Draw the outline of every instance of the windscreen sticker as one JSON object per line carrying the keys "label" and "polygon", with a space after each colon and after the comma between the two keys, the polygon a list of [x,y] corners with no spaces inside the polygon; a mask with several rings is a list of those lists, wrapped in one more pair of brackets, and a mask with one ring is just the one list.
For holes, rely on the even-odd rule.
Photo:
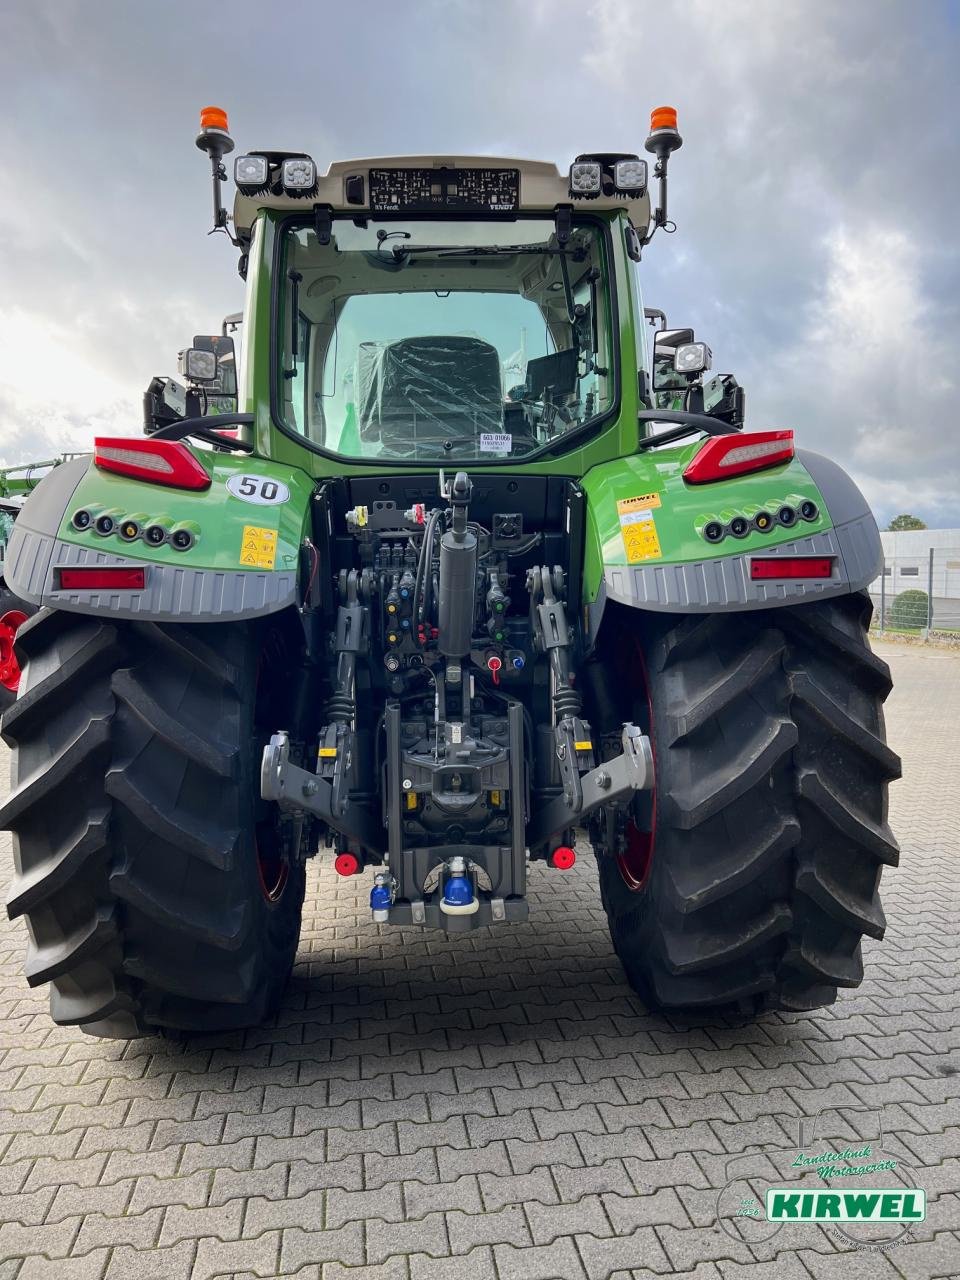
{"label": "windscreen sticker", "polygon": [[652,511],[662,505],[658,494],[650,493],[618,501],[617,505],[620,527],[628,564],[637,563],[647,559],[660,558],[662,553]]}
{"label": "windscreen sticker", "polygon": [[240,564],[245,567],[252,567],[270,570],[274,569],[277,547],[278,535],[277,530],[244,525],[242,534]]}
{"label": "windscreen sticker", "polygon": [[512,434],[506,433],[481,433],[479,448],[480,452],[497,453],[510,453],[512,449]]}
{"label": "windscreen sticker", "polygon": [[276,505],[288,502],[290,497],[288,487],[282,482],[268,476],[250,473],[246,473],[230,477],[226,485],[229,493],[243,501],[257,505]]}

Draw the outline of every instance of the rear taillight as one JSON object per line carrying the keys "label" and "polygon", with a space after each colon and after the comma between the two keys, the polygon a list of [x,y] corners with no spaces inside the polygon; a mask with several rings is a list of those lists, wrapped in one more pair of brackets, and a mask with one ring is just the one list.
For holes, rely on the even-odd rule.
{"label": "rear taillight", "polygon": [[211,485],[210,476],[186,445],[174,441],[130,438],[99,438],[95,440],[94,463],[101,469],[151,483],[191,490],[205,490]]}
{"label": "rear taillight", "polygon": [[752,580],[791,579],[829,579],[832,575],[834,556],[777,556],[775,557],[753,557],[750,562],[750,576]]}
{"label": "rear taillight", "polygon": [[790,460],[795,454],[793,430],[746,433],[740,433],[709,438],[683,472],[684,480],[690,484],[710,483],[774,466]]}
{"label": "rear taillight", "polygon": [[94,568],[59,568],[59,587],[63,590],[100,590],[104,589],[143,590],[145,585],[145,569],[141,567],[98,567]]}

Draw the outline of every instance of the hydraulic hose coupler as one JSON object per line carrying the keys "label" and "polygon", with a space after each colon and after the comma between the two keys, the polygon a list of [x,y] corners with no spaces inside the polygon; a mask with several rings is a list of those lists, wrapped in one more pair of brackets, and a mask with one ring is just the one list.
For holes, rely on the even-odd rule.
{"label": "hydraulic hose coupler", "polygon": [[200,525],[193,521],[184,520],[173,526],[169,536],[170,543],[176,551],[186,551],[192,548],[199,539],[200,535]]}
{"label": "hydraulic hose coupler", "polygon": [[389,873],[379,872],[375,875],[374,885],[370,893],[370,904],[374,923],[387,923],[389,919],[389,911],[392,904],[394,895],[393,878]]}
{"label": "hydraulic hose coupler", "polygon": [[441,912],[448,915],[463,915],[475,913],[479,908],[479,900],[474,896],[473,886],[468,872],[465,858],[461,856],[453,856],[447,863],[448,874],[444,887],[444,893],[440,905]]}

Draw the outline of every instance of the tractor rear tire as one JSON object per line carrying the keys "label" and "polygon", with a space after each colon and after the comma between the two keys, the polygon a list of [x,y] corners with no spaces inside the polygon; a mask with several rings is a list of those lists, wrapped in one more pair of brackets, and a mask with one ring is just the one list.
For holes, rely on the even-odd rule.
{"label": "tractor rear tire", "polygon": [[25,915],[29,939],[25,969],[30,986],[49,982],[53,1021],[101,1036],[125,1038],[166,1029],[217,1031],[256,1025],[276,1009],[291,969],[299,934],[305,879],[297,831],[281,825],[276,809],[259,800],[259,757],[268,733],[284,724],[291,647],[279,622],[188,625],[118,622],[44,608],[20,628],[17,646],[24,664],[19,697],[3,718],[3,737],[13,749],[12,793],[0,813],[0,825],[13,831],[16,871],[8,906],[10,917]]}
{"label": "tractor rear tire", "polygon": [[887,824],[887,783],[900,775],[900,760],[885,744],[882,704],[891,686],[888,667],[870,651],[867,632],[872,605],[864,593],[791,608],[704,616],[619,615],[607,637],[618,680],[637,682],[635,713],[651,730],[657,776],[652,821],[640,817],[618,849],[601,847],[598,861],[602,897],[614,946],[631,984],[651,1006],[676,1009],[729,1007],[748,1014],[768,1009],[803,1011],[831,1004],[839,987],[855,987],[862,981],[861,937],[881,938],[886,924],[877,890],[882,868],[898,864],[898,846]]}

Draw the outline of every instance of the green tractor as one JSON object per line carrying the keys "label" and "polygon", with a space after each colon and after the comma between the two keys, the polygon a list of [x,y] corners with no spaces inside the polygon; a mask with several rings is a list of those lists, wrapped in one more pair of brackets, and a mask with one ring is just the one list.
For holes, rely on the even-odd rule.
{"label": "green tractor", "polygon": [[[221,207],[230,139],[224,112],[208,108],[196,143],[212,161],[215,225],[235,244],[246,289],[238,403],[213,417],[148,397],[147,435],[97,439],[93,453],[54,468],[30,497],[10,536],[6,581],[39,611],[19,629],[20,691],[2,726],[13,753],[13,785],[1,822],[14,833],[16,868],[9,911],[28,920],[27,982],[50,983],[53,1020],[104,1036],[251,1026],[275,1011],[297,951],[307,859],[320,853],[341,876],[367,875],[373,924],[460,933],[527,920],[527,880],[563,875],[591,845],[613,942],[629,981],[652,1008],[810,1011],[862,980],[861,939],[885,931],[877,882],[899,852],[887,823],[887,786],[900,764],[883,739],[889,670],[868,648],[869,584],[882,565],[878,528],[859,490],[831,460],[795,447],[792,430],[744,432],[744,394],[731,375],[710,375],[709,347],[642,306],[637,263],[667,216],[667,162],[682,141],[671,108],[654,111],[645,160],[634,154],[581,154],[565,174],[545,163],[445,155],[335,163],[323,174],[309,155],[265,150],[236,157],[234,214]],[[216,384],[220,352],[196,347],[183,356],[193,385]]]}

